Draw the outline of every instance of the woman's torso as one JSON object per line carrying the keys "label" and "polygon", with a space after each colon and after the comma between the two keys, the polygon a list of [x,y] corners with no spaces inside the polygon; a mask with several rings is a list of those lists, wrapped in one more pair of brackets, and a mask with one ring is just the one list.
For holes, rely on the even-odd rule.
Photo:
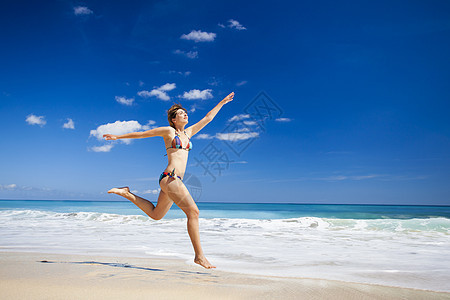
{"label": "woman's torso", "polygon": [[187,128],[183,133],[178,134],[182,147],[178,149],[176,148],[172,148],[172,142],[176,136],[175,129],[171,128],[170,134],[168,136],[164,137],[164,141],[167,153],[168,160],[168,164],[164,172],[171,172],[174,168],[176,174],[183,179],[186,168],[188,158],[189,150],[183,149],[189,146],[191,133]]}

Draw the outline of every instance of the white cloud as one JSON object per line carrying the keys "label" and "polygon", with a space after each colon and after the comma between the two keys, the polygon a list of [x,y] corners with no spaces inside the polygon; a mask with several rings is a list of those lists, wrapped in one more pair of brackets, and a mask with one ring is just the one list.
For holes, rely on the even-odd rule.
{"label": "white cloud", "polygon": [[193,59],[198,57],[198,51],[190,51],[184,54],[189,58]]}
{"label": "white cloud", "polygon": [[138,83],[141,88],[144,84],[145,86],[145,83],[144,82],[140,80]]}
{"label": "white cloud", "polygon": [[289,122],[293,120],[289,118],[278,118],[276,119],[275,120],[275,121],[280,122]]}
{"label": "white cloud", "polygon": [[240,115],[236,115],[229,119],[228,122],[236,121],[250,118],[250,115],[248,114],[238,114]]}
{"label": "white cloud", "polygon": [[237,132],[250,132],[250,129],[248,128],[240,128],[235,130]]}
{"label": "white cloud", "polygon": [[[138,122],[133,120],[131,121],[117,121],[114,123],[110,123],[101,125],[96,129],[90,131],[90,136],[95,136],[99,141],[104,141],[103,135],[105,134],[122,135],[127,133],[146,130],[150,129],[149,125],[142,125]],[[119,139],[126,144],[130,144],[131,143],[130,139]],[[107,152],[113,147],[110,147],[108,151],[102,151]],[[100,146],[96,148],[102,149]]]}
{"label": "white cloud", "polygon": [[185,72],[170,70],[172,71],[167,72],[170,74],[177,74],[187,77],[185,76],[189,76],[191,73],[191,71],[185,71]]}
{"label": "white cloud", "polygon": [[77,15],[88,15],[93,14],[93,11],[91,10],[87,7],[81,6],[76,6],[78,7],[74,7],[74,14]]}
{"label": "white cloud", "polygon": [[165,92],[172,90],[176,88],[176,84],[174,83],[167,83],[163,85],[150,91],[146,91],[144,90],[137,93],[140,96],[146,98],[152,96],[154,96],[161,100],[166,101],[170,100],[170,99],[169,95]]}
{"label": "white cloud", "polygon": [[145,90],[141,90],[143,91],[140,91],[136,94],[141,97],[146,98],[151,96],[150,92]]}
{"label": "white cloud", "polygon": [[247,128],[242,128],[235,130],[235,132],[223,133],[217,133],[216,135],[204,134],[199,134],[194,137],[197,139],[202,139],[206,140],[216,138],[220,140],[224,140],[234,142],[241,140],[246,140],[252,138],[256,138],[260,135],[259,134],[258,132],[252,132]]}
{"label": "white cloud", "polygon": [[184,92],[184,93],[182,96],[182,98],[189,100],[199,99],[204,100],[208,99],[213,98],[212,91],[211,89],[206,89],[201,91],[197,89],[193,89],[188,92]]}
{"label": "white cloud", "polygon": [[220,28],[225,28],[226,26],[220,23],[218,23],[218,26],[222,27]]}
{"label": "white cloud", "polygon": [[248,126],[257,125],[257,122],[255,121],[243,121],[244,124]]}
{"label": "white cloud", "polygon": [[72,119],[71,118],[67,118],[67,122],[63,124],[63,128],[70,129],[75,129],[74,123]]}
{"label": "white cloud", "polygon": [[228,27],[233,28],[239,30],[245,30],[247,29],[238,22],[238,21],[231,19],[227,21],[231,24],[229,24]]}
{"label": "white cloud", "polygon": [[163,91],[170,91],[176,88],[176,84],[174,83],[167,83],[162,86],[156,89]]}
{"label": "white cloud", "polygon": [[149,120],[146,125],[143,126],[144,131],[145,130],[148,130],[153,129],[158,127],[159,126],[155,126],[153,125],[157,123],[156,122],[152,120]]}
{"label": "white cloud", "polygon": [[42,127],[46,124],[46,121],[44,116],[37,116],[33,114],[31,114],[27,116],[26,121],[29,125],[38,125]]}
{"label": "white cloud", "polygon": [[208,83],[208,85],[215,86],[219,86],[221,83],[221,81],[215,77],[213,77],[215,76],[211,77]]}
{"label": "white cloud", "polygon": [[237,83],[236,82],[236,86],[241,86],[247,83],[247,81],[245,80],[241,81]]}
{"label": "white cloud", "polygon": [[197,58],[198,56],[198,51],[192,51],[186,52],[178,49],[173,52],[173,53],[183,55],[191,59]]}
{"label": "white cloud", "polygon": [[135,99],[134,98],[130,98],[128,99],[124,97],[118,96],[116,96],[115,99],[118,103],[125,105],[130,106],[132,105]]}
{"label": "white cloud", "polygon": [[215,40],[216,34],[214,33],[203,32],[200,30],[192,30],[188,35],[184,34],[180,37],[181,39],[192,40],[196,42],[210,42]]}
{"label": "white cloud", "polygon": [[196,139],[212,139],[215,137],[208,134],[198,134],[197,136],[196,134]]}
{"label": "white cloud", "polygon": [[251,138],[255,138],[259,136],[259,133],[255,132],[243,133],[234,132],[230,133],[220,133],[216,134],[216,137],[220,140],[225,140],[234,142],[237,141],[242,140],[246,140]]}
{"label": "white cloud", "polygon": [[154,89],[147,94],[150,96],[155,96],[161,100],[167,101],[171,99],[170,98],[166,92],[156,89]]}
{"label": "white cloud", "polygon": [[13,190],[17,188],[17,185],[15,184],[10,184],[8,185],[0,185],[0,190]]}
{"label": "white cloud", "polygon": [[113,147],[113,145],[111,144],[106,144],[108,145],[99,146],[95,146],[89,149],[95,152],[110,152]]}
{"label": "white cloud", "polygon": [[150,189],[148,190],[146,190],[141,193],[144,194],[158,194],[160,191],[160,189],[153,189],[155,190]]}

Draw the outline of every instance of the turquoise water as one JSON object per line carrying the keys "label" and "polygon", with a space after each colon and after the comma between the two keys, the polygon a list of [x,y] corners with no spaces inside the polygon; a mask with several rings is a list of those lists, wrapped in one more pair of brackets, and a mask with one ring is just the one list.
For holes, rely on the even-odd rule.
{"label": "turquoise water", "polygon": [[[245,203],[222,203],[200,202],[197,204],[203,218],[218,218],[222,217],[229,218],[270,219],[280,219],[304,217],[332,218],[337,219],[401,219],[424,218],[435,218],[439,217],[450,218],[450,206],[427,206],[397,205],[361,205],[311,204]],[[137,214],[145,215],[133,204],[126,201],[68,201],[46,200],[0,200],[0,210],[21,209],[41,210],[57,212],[77,212],[84,211],[120,214],[124,215]],[[169,213],[165,218],[178,218],[184,215],[177,206],[173,205]]]}

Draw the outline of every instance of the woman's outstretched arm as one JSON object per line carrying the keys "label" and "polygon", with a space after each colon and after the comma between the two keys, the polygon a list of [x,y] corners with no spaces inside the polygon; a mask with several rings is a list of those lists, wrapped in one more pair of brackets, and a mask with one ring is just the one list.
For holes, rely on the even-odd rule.
{"label": "woman's outstretched arm", "polygon": [[195,135],[197,133],[203,128],[210,122],[211,122],[223,106],[225,104],[233,100],[234,95],[234,91],[228,95],[222,100],[209,112],[208,112],[206,116],[198,122],[187,129],[191,131],[191,136]]}
{"label": "woman's outstretched arm", "polygon": [[160,127],[145,131],[141,132],[134,132],[121,135],[104,134],[103,137],[107,140],[113,140],[122,139],[129,138],[127,139],[145,138],[149,137],[160,136],[164,137],[169,134],[170,130],[170,126],[166,126],[164,127]]}

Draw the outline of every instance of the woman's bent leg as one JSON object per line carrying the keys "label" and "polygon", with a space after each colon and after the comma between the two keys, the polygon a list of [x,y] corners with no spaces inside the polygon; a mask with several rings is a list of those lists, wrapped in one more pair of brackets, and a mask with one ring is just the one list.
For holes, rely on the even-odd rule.
{"label": "woman's bent leg", "polygon": [[171,178],[164,178],[160,184],[161,188],[185,213],[187,217],[187,230],[193,246],[195,254],[194,262],[206,268],[215,268],[215,266],[211,265],[204,255],[200,242],[199,225],[199,211],[195,202],[184,184],[179,180],[175,180]]}
{"label": "woman's bent leg", "polygon": [[130,192],[129,187],[124,187],[122,188],[114,188],[108,191],[108,193],[113,193],[124,197],[132,202],[151,218],[156,220],[160,220],[168,211],[174,202],[168,197],[166,193],[161,190],[159,195],[158,200],[156,207],[149,201]]}

